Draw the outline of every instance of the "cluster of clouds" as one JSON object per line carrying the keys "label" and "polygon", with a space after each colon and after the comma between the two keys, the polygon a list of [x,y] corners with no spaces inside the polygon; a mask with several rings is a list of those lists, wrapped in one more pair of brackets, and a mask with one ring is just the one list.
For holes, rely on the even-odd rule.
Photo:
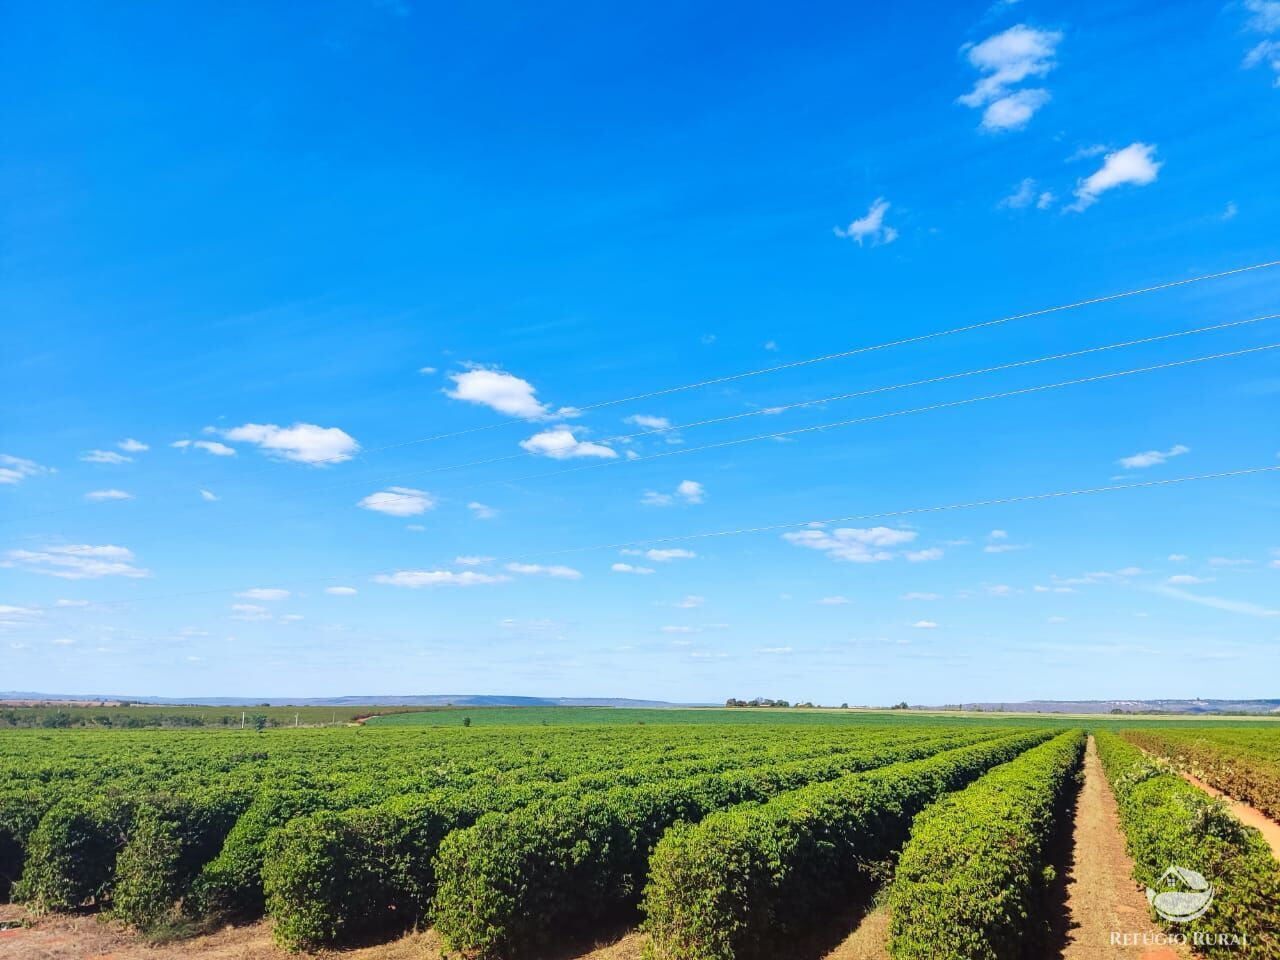
{"label": "cluster of clouds", "polygon": [[[376,575],[372,578],[375,583],[414,589],[445,587],[467,587],[511,582],[515,576],[536,577],[575,581],[583,578],[581,571],[565,565],[510,562],[503,567],[503,572],[495,571],[491,572],[473,569],[458,570],[440,569],[411,569]],[[456,565],[472,567],[483,566],[491,562],[491,558],[476,556],[456,558]]]}
{"label": "cluster of clouds", "polygon": [[678,503],[684,503],[692,505],[702,504],[706,497],[706,490],[701,482],[690,480],[684,480],[679,483],[673,492],[669,493],[647,489],[641,499],[641,503],[648,506],[668,507]]}
{"label": "cluster of clouds", "polygon": [[21,569],[34,573],[72,580],[91,579],[113,576],[132,578],[146,578],[152,576],[151,571],[136,565],[134,553],[127,548],[115,545],[72,544],[73,545],[47,546],[37,550],[16,549],[7,551],[0,566]]}
{"label": "cluster of clouds", "polygon": [[1280,32],[1280,3],[1275,0],[1245,0],[1244,7],[1251,15],[1246,24],[1247,29],[1264,37],[1246,53],[1243,63],[1244,68],[1252,68],[1265,64],[1274,74],[1273,86],[1280,88],[1280,40],[1273,36]]}
{"label": "cluster of clouds", "polygon": [[981,128],[990,131],[1016,130],[1025,127],[1037,111],[1050,101],[1052,95],[1042,86],[1026,86],[1025,81],[1042,79],[1056,67],[1055,55],[1064,35],[1059,31],[1037,29],[1024,24],[1018,24],[975,44],[963,48],[969,62],[980,75],[972,90],[958,98],[958,102],[969,107],[983,110]]}

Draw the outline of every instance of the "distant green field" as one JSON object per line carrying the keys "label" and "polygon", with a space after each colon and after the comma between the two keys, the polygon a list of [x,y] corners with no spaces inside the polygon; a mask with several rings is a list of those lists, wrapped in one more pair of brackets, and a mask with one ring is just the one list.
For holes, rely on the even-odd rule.
{"label": "distant green field", "polygon": [[133,704],[126,706],[94,706],[78,704],[49,703],[37,706],[0,706],[0,728],[81,728],[112,729],[175,728],[205,727],[226,728],[252,727],[254,716],[264,716],[269,727],[308,726],[351,722],[374,713],[410,710],[419,713],[425,711],[423,707],[353,705],[339,707],[325,706],[277,707],[261,706],[216,706]]}
{"label": "distant green field", "polygon": [[455,707],[421,711],[410,710],[368,719],[369,726],[415,726],[448,727],[468,725],[476,727],[511,726],[720,724],[765,725],[880,725],[995,724],[1023,727],[1087,727],[1105,729],[1144,727],[1231,727],[1271,729],[1280,739],[1280,719],[1196,716],[1147,717],[1104,714],[1086,717],[1048,714],[1020,714],[993,712],[935,712],[892,710],[761,708],[728,708],[662,709],[598,707]]}

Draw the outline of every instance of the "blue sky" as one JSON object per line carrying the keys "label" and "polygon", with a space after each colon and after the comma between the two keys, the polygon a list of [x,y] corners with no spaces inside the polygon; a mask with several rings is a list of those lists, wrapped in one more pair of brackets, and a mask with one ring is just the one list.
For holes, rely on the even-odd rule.
{"label": "blue sky", "polygon": [[[842,400],[827,398],[1280,313],[1279,266],[633,401],[612,401],[1280,258],[1280,3],[843,5],[517,5],[454,10],[407,1],[188,6],[182,12],[57,3],[10,8],[3,33],[5,155],[0,290],[0,689],[180,695],[311,695],[461,692],[711,700],[755,694],[838,703],[1146,696],[1273,697],[1280,668],[1280,477],[1274,472],[1125,491],[690,540],[631,548],[608,545],[1279,465],[1280,376],[1277,319]],[[1249,349],[1235,356],[751,442],[737,440]]]}

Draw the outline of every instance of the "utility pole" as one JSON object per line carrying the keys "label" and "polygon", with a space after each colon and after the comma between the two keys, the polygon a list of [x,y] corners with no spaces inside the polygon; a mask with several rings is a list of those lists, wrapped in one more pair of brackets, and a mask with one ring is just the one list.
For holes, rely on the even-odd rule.
{"label": "utility pole", "polygon": [[246,712],[242,710],[242,729],[244,729],[246,722]]}
{"label": "utility pole", "polygon": [[300,715],[297,711],[295,714],[295,729],[299,728],[299,717]]}

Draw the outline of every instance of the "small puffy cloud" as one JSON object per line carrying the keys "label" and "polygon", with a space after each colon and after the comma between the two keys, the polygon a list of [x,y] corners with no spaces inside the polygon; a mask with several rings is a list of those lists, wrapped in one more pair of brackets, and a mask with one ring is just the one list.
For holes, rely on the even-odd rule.
{"label": "small puffy cloud", "polygon": [[934,621],[921,619],[908,625],[917,629],[935,629],[938,627],[938,623]]}
{"label": "small puffy cloud", "polygon": [[642,552],[638,551],[623,551],[643,556],[650,561],[665,563],[680,559],[691,559],[697,556],[695,552],[681,548],[668,548],[664,549],[650,549]]}
{"label": "small puffy cloud", "polygon": [[257,622],[271,620],[273,616],[268,609],[260,605],[245,603],[231,604],[231,619],[248,622]]}
{"label": "small puffy cloud", "polygon": [[1004,542],[987,543],[982,550],[989,554],[997,554],[1011,552],[1028,549],[1029,544],[1015,544]]}
{"label": "small puffy cloud", "polygon": [[988,539],[993,540],[1007,540],[1009,536],[1008,532],[1002,529],[993,529],[988,535]]}
{"label": "small puffy cloud", "polygon": [[358,593],[358,589],[348,586],[333,586],[325,588],[325,593],[334,596],[352,596]]}
{"label": "small puffy cloud", "polygon": [[485,520],[494,519],[499,516],[499,510],[477,501],[467,503],[467,507],[476,519]]}
{"label": "small puffy cloud", "polygon": [[31,460],[5,454],[0,454],[0,484],[17,484],[30,477],[41,475],[52,471]]}
{"label": "small puffy cloud", "polygon": [[1173,585],[1197,585],[1212,582],[1214,578],[1203,578],[1198,576],[1187,574],[1179,574],[1168,577],[1166,583]]}
{"label": "small puffy cloud", "polygon": [[944,556],[944,551],[940,548],[935,547],[914,551],[905,551],[904,556],[908,561],[913,563],[928,562],[940,559]]}
{"label": "small puffy cloud", "polygon": [[454,385],[444,391],[450,398],[488,407],[503,414],[524,419],[540,419],[551,415],[551,410],[536,398],[536,389],[528,381],[497,368],[489,368],[473,365],[464,371],[447,375]]}
{"label": "small puffy cloud", "polygon": [[435,508],[436,502],[430,493],[412,488],[396,486],[364,497],[356,504],[361,508],[397,517],[417,516]]}
{"label": "small puffy cloud", "polygon": [[202,500],[206,502],[215,502],[220,499],[216,494],[206,489],[200,489],[199,492]]}
{"label": "small puffy cloud", "polygon": [[99,502],[125,500],[133,499],[132,495],[124,491],[117,489],[108,489],[106,490],[93,491],[85,494],[85,499],[92,502]]}
{"label": "small puffy cloud", "polygon": [[150,450],[149,445],[133,438],[127,438],[117,443],[118,448],[130,453],[144,452]]}
{"label": "small puffy cloud", "polygon": [[527,439],[520,442],[520,446],[530,454],[549,457],[558,460],[577,458],[600,458],[611,459],[617,457],[617,451],[603,444],[580,440],[576,437],[574,428],[560,426],[538,433]]}
{"label": "small puffy cloud", "polygon": [[654,569],[622,562],[617,562],[611,565],[610,570],[616,573],[643,575],[649,575],[655,573]]}
{"label": "small puffy cloud", "polygon": [[466,587],[506,582],[511,579],[504,575],[485,574],[474,571],[420,570],[403,570],[390,574],[380,574],[373,577],[374,582],[413,589],[449,586],[456,587]]}
{"label": "small puffy cloud", "polygon": [[1163,464],[1169,459],[1189,453],[1191,448],[1181,444],[1177,444],[1165,451],[1151,450],[1118,459],[1117,463],[1126,469],[1140,469]]}
{"label": "small puffy cloud", "polygon": [[198,449],[215,456],[224,457],[236,456],[237,451],[233,448],[217,441],[184,439],[170,443],[171,447],[179,449]]}
{"label": "small puffy cloud", "polygon": [[1234,219],[1238,213],[1238,205],[1233,201],[1228,201],[1224,209],[1220,215],[1220,220],[1227,221]]}
{"label": "small puffy cloud", "polygon": [[666,431],[672,428],[671,422],[668,418],[651,415],[638,414],[624,418],[626,423],[641,427],[646,430],[657,431]]}
{"label": "small puffy cloud", "polygon": [[940,595],[936,593],[926,592],[909,592],[901,595],[900,599],[906,601],[931,601],[941,599]]}
{"label": "small puffy cloud", "polygon": [[671,634],[688,634],[700,632],[697,628],[685,625],[667,625],[660,627],[660,632]]}
{"label": "small puffy cloud", "polygon": [[360,444],[346,432],[336,427],[325,428],[314,424],[298,422],[285,428],[274,424],[259,424],[251,423],[223,431],[222,436],[228,440],[255,444],[267,455],[276,458],[316,465],[348,461],[360,450]]}
{"label": "small puffy cloud", "polygon": [[426,366],[419,368],[418,372],[422,375],[432,375],[437,372],[437,368],[432,366]]}
{"label": "small puffy cloud", "polygon": [[1048,209],[1056,198],[1052,191],[1037,189],[1037,182],[1032,178],[1024,178],[1012,192],[1000,201],[999,206],[1010,209],[1024,209],[1033,205],[1038,209],[1043,210]]}
{"label": "small puffy cloud", "polygon": [[859,563],[881,562],[893,559],[897,555],[893,548],[915,541],[917,534],[913,531],[878,526],[870,528],[838,528],[830,531],[815,529],[787,532],[782,535],[783,539],[797,546],[822,551],[835,560]]}
{"label": "small puffy cloud", "polygon": [[867,213],[862,217],[854,220],[845,228],[835,228],[834,232],[838,237],[856,240],[860,247],[867,241],[872,246],[891,243],[898,238],[898,230],[884,224],[884,218],[891,204],[882,197],[873,201]]}
{"label": "small puffy cloud", "polygon": [[561,565],[544,565],[513,562],[506,565],[506,569],[511,572],[523,575],[542,575],[554,578],[577,580],[582,578],[582,572],[570,567]]}
{"label": "small puffy cloud", "polygon": [[96,449],[84,452],[79,458],[83,462],[115,465],[132,462],[132,458],[114,451]]}
{"label": "small puffy cloud", "polygon": [[1182,562],[1189,559],[1187,555],[1175,553],[1169,555],[1167,559],[1172,562]]}
{"label": "small puffy cloud", "polygon": [[46,547],[40,550],[9,550],[0,566],[15,567],[31,572],[73,580],[120,576],[128,578],[146,578],[152,575],[150,571],[136,566],[134,554],[127,548],[114,545],[68,545]]}
{"label": "small puffy cloud", "polygon": [[288,598],[291,594],[289,590],[278,588],[254,588],[238,593],[237,596],[247,599],[262,601],[274,601]]}
{"label": "small puffy cloud", "polygon": [[650,506],[669,506],[679,501],[693,505],[701,504],[705,501],[706,495],[705,488],[701,482],[690,480],[684,480],[679,483],[675,489],[674,493],[665,493],[657,491],[646,491],[640,502]]}
{"label": "small puffy cloud", "polygon": [[1107,154],[1101,168],[1078,182],[1075,192],[1076,202],[1068,208],[1075,211],[1083,211],[1096,202],[1103,192],[1125,185],[1145,186],[1155,181],[1164,162],[1154,159],[1155,145],[1136,142],[1120,150]]}
{"label": "small puffy cloud", "polygon": [[473,555],[462,555],[455,558],[455,564],[462,566],[479,566],[491,562],[494,558],[489,556]]}
{"label": "small puffy cloud", "polygon": [[55,602],[55,606],[61,608],[81,608],[90,606],[89,601],[68,599],[60,598]]}
{"label": "small puffy cloud", "polygon": [[840,595],[824,597],[817,602],[821,605],[835,606],[838,605],[846,605],[852,602],[848,598]]}
{"label": "small puffy cloud", "polygon": [[1036,29],[1023,24],[1018,24],[979,43],[965,47],[968,61],[981,75],[972,90],[958,98],[959,103],[972,108],[985,108],[981,124],[983,129],[994,131],[1017,129],[1025,126],[1030,119],[1050,98],[1049,91],[1038,87],[1014,88],[1025,80],[1046,76],[1056,65],[1053,58],[1062,39],[1062,32]]}
{"label": "small puffy cloud", "polygon": [[777,352],[779,349],[777,342],[773,340],[764,342],[763,347],[766,351]]}
{"label": "small puffy cloud", "polygon": [[701,607],[705,602],[705,597],[698,595],[689,595],[675,605],[680,608],[691,609]]}

